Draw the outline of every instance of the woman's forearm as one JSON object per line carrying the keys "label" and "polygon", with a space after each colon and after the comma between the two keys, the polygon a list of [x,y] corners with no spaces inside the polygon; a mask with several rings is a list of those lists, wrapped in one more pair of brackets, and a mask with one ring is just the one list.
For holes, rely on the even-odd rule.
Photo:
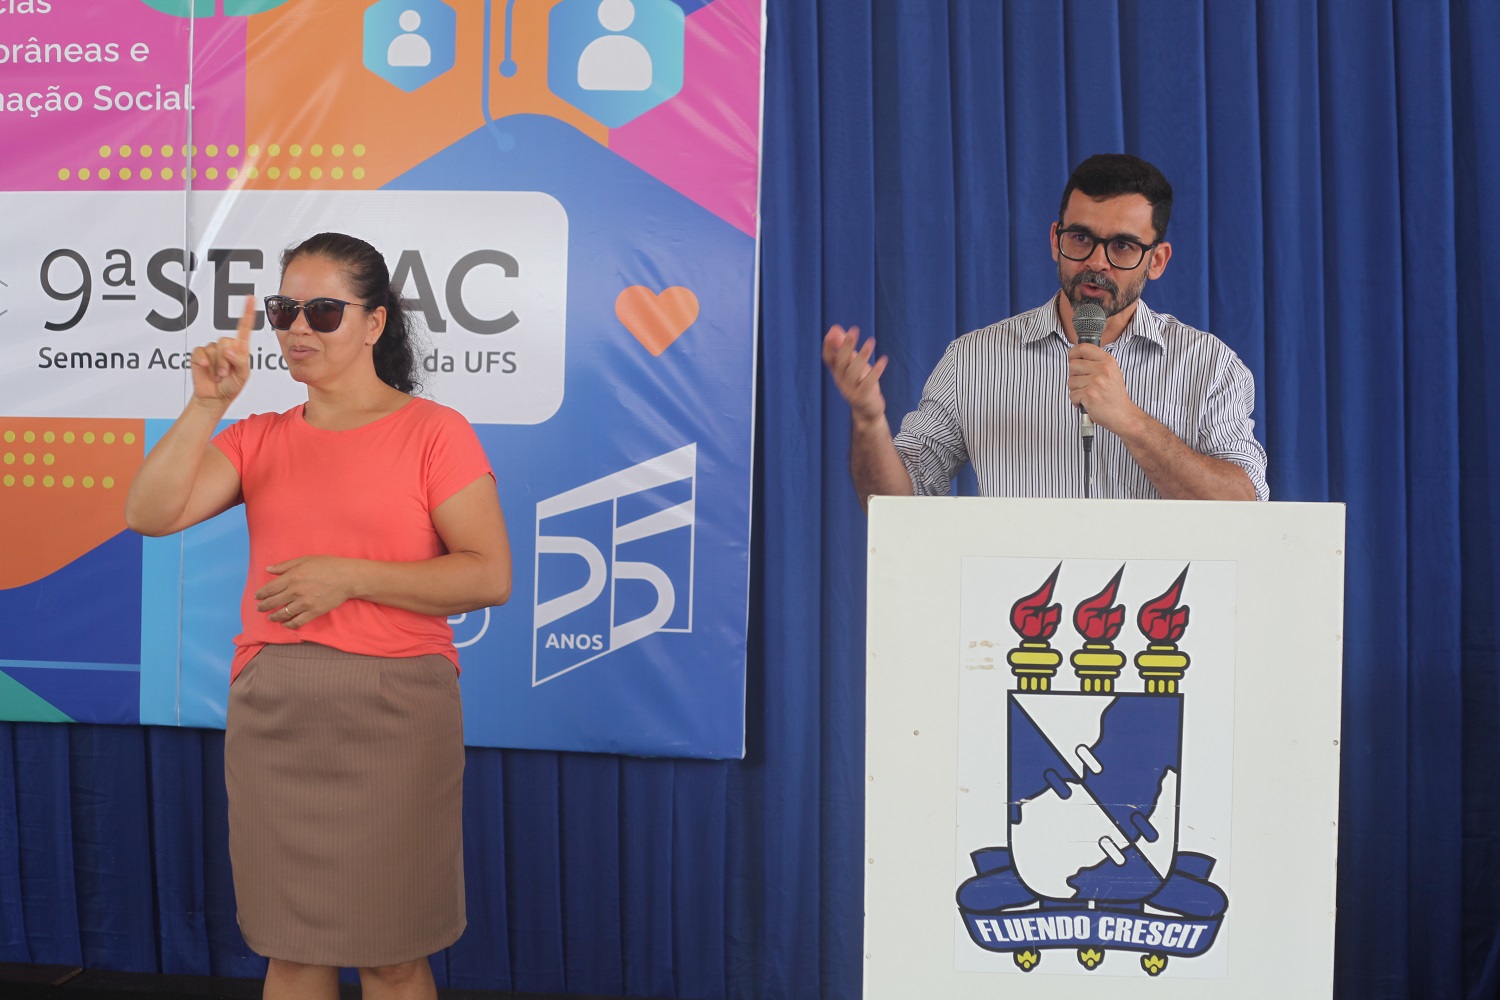
{"label": "woman's forearm", "polygon": [[386,562],[350,560],[356,564],[352,597],[423,614],[450,615],[504,604],[510,596],[511,573],[508,559],[498,566],[500,560],[471,552],[455,552],[418,562]]}
{"label": "woman's forearm", "polygon": [[141,534],[155,536],[170,534],[194,523],[186,518],[203,465],[206,450],[227,405],[210,405],[195,399],[189,401],[182,413],[146,456],[132,483],[125,507],[126,525]]}

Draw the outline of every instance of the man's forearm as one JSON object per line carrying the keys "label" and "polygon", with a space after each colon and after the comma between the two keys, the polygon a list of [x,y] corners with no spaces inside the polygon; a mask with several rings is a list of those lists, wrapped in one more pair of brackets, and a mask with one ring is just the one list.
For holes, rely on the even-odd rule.
{"label": "man's forearm", "polygon": [[1249,475],[1239,466],[1231,462],[1202,454],[1192,449],[1164,425],[1142,412],[1136,424],[1119,435],[1132,456],[1160,495],[1166,499],[1230,500],[1256,500],[1255,487]]}
{"label": "man's forearm", "polygon": [[873,495],[888,495],[909,496],[914,494],[912,480],[896,449],[885,416],[868,421],[854,420],[849,457],[851,474],[862,508],[867,509],[868,498]]}

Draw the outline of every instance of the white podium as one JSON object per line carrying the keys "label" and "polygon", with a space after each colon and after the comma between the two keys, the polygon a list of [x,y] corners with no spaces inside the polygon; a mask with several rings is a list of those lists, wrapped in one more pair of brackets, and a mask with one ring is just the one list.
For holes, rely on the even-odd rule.
{"label": "white podium", "polygon": [[945,998],[1328,998],[1332,995],[1340,717],[1344,508],[1331,504],[876,498],[869,508],[869,564],[864,996],[870,1000]]}

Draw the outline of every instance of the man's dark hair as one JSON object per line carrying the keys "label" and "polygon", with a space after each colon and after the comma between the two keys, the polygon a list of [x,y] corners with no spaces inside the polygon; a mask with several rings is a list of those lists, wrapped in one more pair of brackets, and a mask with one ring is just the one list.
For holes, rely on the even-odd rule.
{"label": "man's dark hair", "polygon": [[1141,194],[1152,206],[1152,222],[1156,241],[1164,241],[1173,201],[1172,187],[1158,168],[1148,162],[1129,154],[1108,153],[1091,156],[1074,169],[1063,192],[1058,215],[1060,223],[1073,190],[1077,190],[1092,198],[1099,199],[1129,194]]}

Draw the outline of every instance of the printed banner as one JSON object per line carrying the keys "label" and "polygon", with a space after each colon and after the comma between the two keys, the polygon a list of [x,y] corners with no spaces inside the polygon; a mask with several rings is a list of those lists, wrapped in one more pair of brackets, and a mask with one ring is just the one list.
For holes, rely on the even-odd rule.
{"label": "printed banner", "polygon": [[[423,392],[470,418],[495,468],[516,566],[510,603],[455,617],[469,744],[705,757],[742,756],[762,49],[761,0],[0,0],[0,217],[7,221],[0,268],[0,718],[221,727],[248,548],[239,508],[169,539],[143,539],[124,528],[123,503],[136,469],[190,396],[190,350],[234,330],[246,297],[277,291],[280,251],[321,230],[351,232],[379,248],[423,329]],[[288,376],[273,333],[258,316],[249,384],[226,418],[295,407],[306,392]]]}

